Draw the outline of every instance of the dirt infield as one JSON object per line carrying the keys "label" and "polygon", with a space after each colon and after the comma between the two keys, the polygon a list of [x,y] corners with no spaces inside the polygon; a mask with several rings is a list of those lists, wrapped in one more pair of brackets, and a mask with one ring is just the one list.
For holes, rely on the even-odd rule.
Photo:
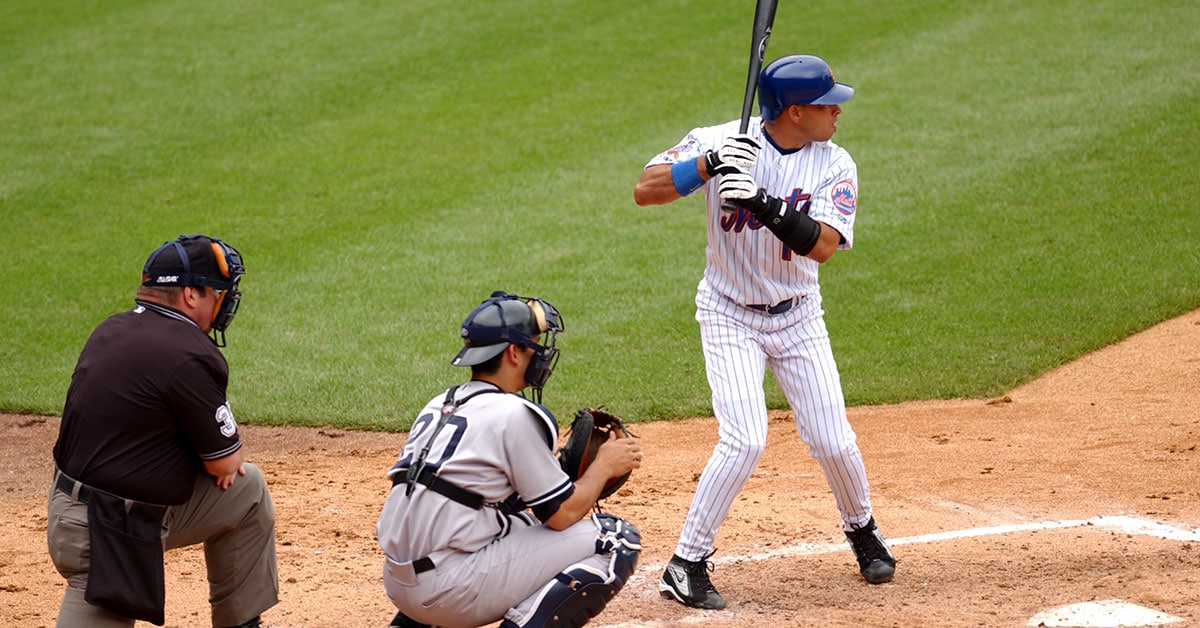
{"label": "dirt infield", "polygon": [[[1200,624],[1200,314],[1194,311],[1075,362],[1000,398],[851,408],[850,412],[870,473],[877,518],[899,561],[896,579],[875,587],[862,582],[839,530],[833,501],[816,465],[799,441],[789,413],[773,413],[767,452],[718,536],[714,582],[730,604],[725,611],[696,611],[659,598],[655,584],[663,564],[670,558],[696,479],[715,441],[715,421],[705,418],[637,425],[648,460],[606,508],[637,523],[645,540],[641,563],[630,583],[593,624],[615,626],[1022,626],[1046,609],[1091,601],[1122,600],[1179,620],[1173,627]],[[387,487],[383,477],[403,441],[403,435],[247,426],[243,430],[249,456],[267,473],[276,507],[281,603],[264,616],[264,625],[275,627],[382,627],[393,613],[380,584],[381,555],[372,535]],[[7,525],[0,539],[0,626],[53,626],[64,584],[45,554],[45,502],[57,418],[0,415],[0,516]],[[167,626],[208,626],[207,595],[202,554],[190,547],[167,553]],[[1103,618],[1046,625],[1119,625]]]}

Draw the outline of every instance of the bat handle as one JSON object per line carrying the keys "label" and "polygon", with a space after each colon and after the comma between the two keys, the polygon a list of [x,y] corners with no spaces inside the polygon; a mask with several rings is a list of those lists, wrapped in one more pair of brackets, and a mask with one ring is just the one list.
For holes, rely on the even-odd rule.
{"label": "bat handle", "polygon": [[731,201],[727,200],[723,200],[721,206],[721,210],[725,212],[734,212],[739,210],[739,207]]}

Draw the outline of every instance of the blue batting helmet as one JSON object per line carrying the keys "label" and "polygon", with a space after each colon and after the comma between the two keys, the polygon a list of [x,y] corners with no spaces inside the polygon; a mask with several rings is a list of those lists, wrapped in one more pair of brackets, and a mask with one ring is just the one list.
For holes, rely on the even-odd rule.
{"label": "blue batting helmet", "polygon": [[773,61],[761,71],[758,84],[758,98],[762,120],[774,120],[789,106],[797,104],[831,105],[845,102],[853,95],[854,89],[849,85],[835,82],[833,74],[827,62],[821,58],[813,55],[789,55]]}

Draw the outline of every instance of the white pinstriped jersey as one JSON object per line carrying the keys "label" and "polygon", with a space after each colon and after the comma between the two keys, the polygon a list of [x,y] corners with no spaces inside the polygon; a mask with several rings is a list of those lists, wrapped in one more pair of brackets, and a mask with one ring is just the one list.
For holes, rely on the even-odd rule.
{"label": "white pinstriped jersey", "polygon": [[[723,211],[717,188],[720,178],[719,174],[703,186],[707,199],[707,236],[705,282],[722,295],[742,304],[773,304],[791,298],[819,293],[818,274],[819,263],[790,251],[781,241],[745,210]],[[753,117],[746,132],[763,144],[751,175],[767,194],[799,207],[815,220],[831,226],[841,234],[840,249],[851,249],[858,194],[857,166],[848,152],[831,141],[813,142],[798,150],[782,152],[764,135],[760,118]],[[719,149],[727,137],[739,132],[739,121],[735,120],[721,125],[693,129],[678,145],[654,157],[645,167],[693,159],[707,151]]]}
{"label": "white pinstriped jersey", "polygon": [[[392,487],[376,526],[378,542],[390,559],[397,562],[411,561],[447,548],[472,553],[509,532],[510,519],[501,512],[514,512],[526,506],[533,507],[567,497],[574,487],[554,456],[558,435],[556,420],[546,409],[515,394],[503,393],[487,382],[471,381],[458,387],[454,398],[465,401],[436,436],[426,458],[426,465],[438,470],[439,477],[461,488],[480,494],[488,504],[508,504],[499,508],[489,505],[477,510],[461,504],[418,483],[409,497],[404,481]],[[425,406],[412,428],[397,463],[388,471],[388,478],[404,473],[433,434],[446,393],[441,393]],[[523,503],[514,505],[513,496],[518,496]]]}

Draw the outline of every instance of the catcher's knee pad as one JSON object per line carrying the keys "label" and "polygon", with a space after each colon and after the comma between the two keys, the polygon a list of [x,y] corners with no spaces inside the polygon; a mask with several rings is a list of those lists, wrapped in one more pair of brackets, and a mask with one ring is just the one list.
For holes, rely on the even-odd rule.
{"label": "catcher's knee pad", "polygon": [[592,518],[598,529],[596,541],[596,554],[612,554],[608,569],[616,580],[618,590],[623,586],[635,569],[641,549],[640,534],[636,527],[631,523],[607,513],[596,513]]}
{"label": "catcher's knee pad", "polygon": [[641,547],[638,529],[628,522],[610,514],[593,514],[592,519],[597,528],[595,546],[596,556],[567,567],[540,591],[529,614],[519,623],[507,619],[501,624],[502,628],[544,626],[560,628],[576,628],[585,624],[602,611],[610,600],[619,592],[635,569]]}
{"label": "catcher's knee pad", "polygon": [[519,623],[506,618],[500,628],[514,628],[519,627],[578,628],[600,613],[625,582],[584,563],[576,563],[556,575],[554,579],[542,589],[529,614]]}

